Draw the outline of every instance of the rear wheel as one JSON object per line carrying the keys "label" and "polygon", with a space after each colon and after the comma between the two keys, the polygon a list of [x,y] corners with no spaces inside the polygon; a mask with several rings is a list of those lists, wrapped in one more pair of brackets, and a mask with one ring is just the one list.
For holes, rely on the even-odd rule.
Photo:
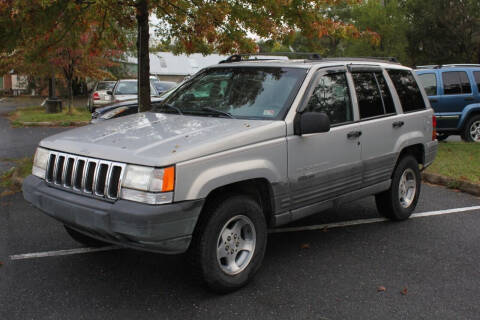
{"label": "rear wheel", "polygon": [[107,243],[93,238],[92,238],[77,231],[65,225],[64,226],[68,234],[76,241],[86,246],[91,247],[102,247],[110,244]]}
{"label": "rear wheel", "polygon": [[390,189],[375,196],[376,204],[378,211],[387,218],[399,221],[408,219],[416,207],[419,197],[421,185],[421,178],[417,160],[412,155],[407,155],[400,159],[394,172],[392,178],[392,183]]}
{"label": "rear wheel", "polygon": [[189,252],[192,266],[197,276],[213,291],[224,293],[233,291],[240,288],[248,283],[260,267],[264,256],[267,238],[267,228],[265,218],[262,210],[258,203],[250,197],[242,195],[231,195],[223,200],[208,206],[201,216],[194,234]]}
{"label": "rear wheel", "polygon": [[480,142],[480,115],[476,115],[469,119],[469,120],[466,124],[462,135],[462,139],[467,142]]}

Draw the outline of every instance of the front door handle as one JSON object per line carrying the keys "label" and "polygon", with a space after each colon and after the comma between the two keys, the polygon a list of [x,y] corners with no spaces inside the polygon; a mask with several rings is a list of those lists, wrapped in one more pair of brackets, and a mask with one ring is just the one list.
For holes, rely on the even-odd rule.
{"label": "front door handle", "polygon": [[439,101],[436,99],[430,99],[431,104],[432,103],[435,103]]}
{"label": "front door handle", "polygon": [[348,139],[352,139],[359,138],[362,134],[362,132],[360,131],[352,131],[348,133],[347,136]]}
{"label": "front door handle", "polygon": [[392,124],[393,128],[399,128],[403,126],[404,125],[404,121],[399,121],[395,122]]}
{"label": "front door handle", "polygon": [[471,97],[467,97],[469,98],[466,98],[463,100],[468,101],[474,101],[475,99]]}

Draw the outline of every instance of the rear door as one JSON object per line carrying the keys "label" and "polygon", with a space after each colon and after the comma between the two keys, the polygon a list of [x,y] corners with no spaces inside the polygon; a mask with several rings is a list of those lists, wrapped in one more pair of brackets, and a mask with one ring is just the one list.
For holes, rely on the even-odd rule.
{"label": "rear door", "polygon": [[389,180],[396,161],[395,144],[403,130],[404,122],[403,115],[397,112],[392,95],[387,80],[388,79],[381,68],[377,67],[366,67],[352,66],[351,71],[357,99],[360,119],[361,143],[361,154],[363,165],[363,187],[366,187]]}
{"label": "rear door", "polygon": [[288,171],[291,193],[291,200],[292,210],[330,199],[361,187],[362,177],[361,151],[359,141],[360,124],[355,123],[356,118],[352,104],[352,93],[345,67],[339,67],[327,70],[321,69],[314,77],[304,99],[299,111],[318,112],[323,112],[328,115],[331,123],[331,131],[324,133],[311,134],[300,136],[295,135],[287,137],[288,147]]}

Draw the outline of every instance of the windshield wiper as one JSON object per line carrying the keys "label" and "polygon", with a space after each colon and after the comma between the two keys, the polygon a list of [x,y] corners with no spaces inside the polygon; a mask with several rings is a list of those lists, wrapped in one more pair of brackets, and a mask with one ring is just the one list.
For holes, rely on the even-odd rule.
{"label": "windshield wiper", "polygon": [[174,106],[170,104],[165,104],[167,103],[160,105],[159,108],[165,107],[175,110],[179,115],[183,115],[182,111],[177,107]]}
{"label": "windshield wiper", "polygon": [[223,111],[215,109],[216,108],[206,107],[202,107],[201,109],[205,111],[207,111],[214,112],[214,113],[228,116],[229,118],[236,119],[233,115],[228,112]]}

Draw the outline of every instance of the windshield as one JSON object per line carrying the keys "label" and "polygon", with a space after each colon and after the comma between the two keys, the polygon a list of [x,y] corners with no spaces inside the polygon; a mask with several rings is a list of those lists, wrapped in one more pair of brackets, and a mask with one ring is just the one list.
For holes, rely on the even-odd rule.
{"label": "windshield", "polygon": [[157,91],[157,92],[162,93],[176,86],[176,83],[172,82],[161,82],[157,80],[153,82],[153,85]]}
{"label": "windshield", "polygon": [[114,87],[116,82],[99,82],[97,85],[96,91],[97,90],[110,90]]}
{"label": "windshield", "polygon": [[191,114],[211,116],[232,116],[236,118],[255,119],[282,119],[286,111],[291,104],[306,74],[305,70],[296,68],[262,67],[231,67],[227,68],[212,68],[200,74],[172,93],[164,102],[170,106],[159,109],[166,112],[176,112],[171,109],[179,109],[182,114]]}
{"label": "windshield", "polygon": [[137,81],[122,81],[120,82],[119,82],[115,90],[115,94],[118,95],[137,95]]}

